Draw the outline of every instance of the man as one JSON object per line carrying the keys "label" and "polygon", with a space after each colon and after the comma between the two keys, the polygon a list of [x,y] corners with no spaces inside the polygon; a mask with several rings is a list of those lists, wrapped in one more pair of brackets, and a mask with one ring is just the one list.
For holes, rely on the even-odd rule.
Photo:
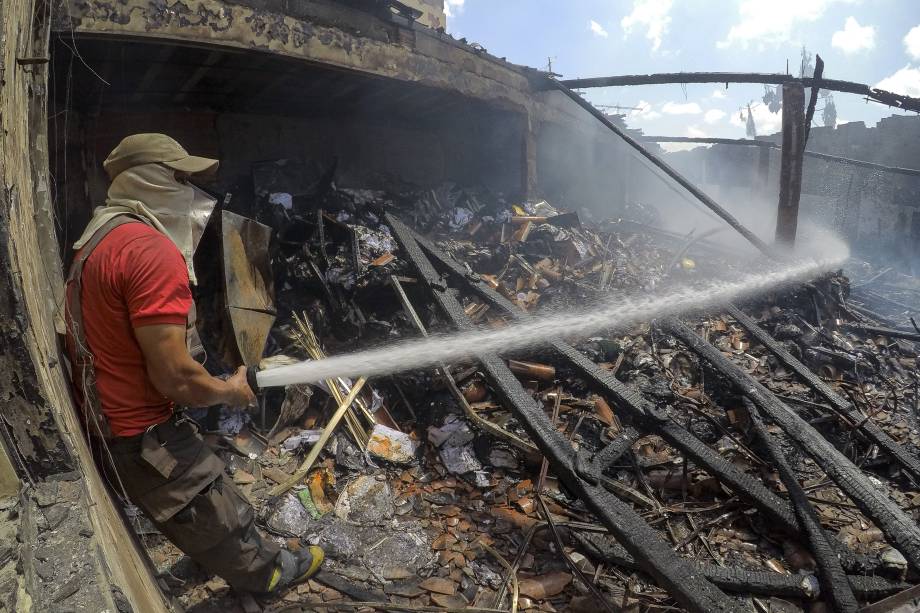
{"label": "man", "polygon": [[74,383],[88,432],[114,470],[113,487],[140,508],[167,538],[206,569],[223,577],[234,588],[248,592],[275,593],[316,573],[324,555],[318,546],[293,553],[261,538],[254,524],[254,510],[223,472],[224,464],[204,443],[193,423],[177,412],[176,407],[200,407],[221,404],[244,408],[255,400],[242,367],[226,380],[213,377],[190,355],[194,308],[189,282],[194,282],[192,255],[216,201],[187,182],[191,175],[215,171],[218,161],[189,155],[176,141],[162,134],[137,134],[124,138],[103,163],[112,181],[105,206],[97,208],[84,233],[73,247],[78,250],[67,281],[67,347],[71,358]]}

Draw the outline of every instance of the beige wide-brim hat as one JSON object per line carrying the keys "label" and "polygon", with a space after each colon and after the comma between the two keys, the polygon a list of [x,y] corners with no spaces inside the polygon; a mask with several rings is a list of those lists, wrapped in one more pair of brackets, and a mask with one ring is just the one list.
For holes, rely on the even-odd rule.
{"label": "beige wide-brim hat", "polygon": [[126,136],[115,148],[103,163],[104,168],[111,179],[126,170],[135,166],[151,163],[161,163],[171,168],[191,174],[196,174],[216,171],[219,160],[190,155],[177,141],[164,134],[152,133],[143,133]]}

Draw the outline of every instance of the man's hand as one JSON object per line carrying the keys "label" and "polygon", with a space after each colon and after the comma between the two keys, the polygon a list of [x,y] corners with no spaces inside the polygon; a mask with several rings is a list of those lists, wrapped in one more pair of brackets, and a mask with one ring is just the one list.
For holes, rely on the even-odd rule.
{"label": "man's hand", "polygon": [[236,397],[234,401],[226,403],[233,408],[247,408],[255,405],[256,399],[254,392],[250,387],[247,380],[247,370],[245,366],[240,366],[234,374],[227,381]]}
{"label": "man's hand", "polygon": [[244,407],[253,402],[255,397],[246,380],[246,370],[241,366],[234,375],[226,380],[213,377],[197,362],[190,356],[186,343],[185,327],[181,325],[162,324],[137,327],[134,331],[144,357],[149,378],[158,391],[177,404],[192,407],[200,407],[224,404],[236,407]]}

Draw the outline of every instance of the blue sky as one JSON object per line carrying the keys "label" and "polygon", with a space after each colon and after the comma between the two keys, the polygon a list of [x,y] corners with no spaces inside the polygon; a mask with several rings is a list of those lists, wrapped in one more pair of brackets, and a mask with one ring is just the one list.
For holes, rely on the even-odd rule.
{"label": "blue sky", "polygon": [[[544,68],[551,57],[553,70],[567,78],[660,72],[695,71],[784,72],[789,61],[790,72],[798,73],[802,45],[824,58],[826,77],[867,83],[920,98],[920,0],[445,0],[449,33],[483,45],[490,53],[520,64]],[[750,103],[759,135],[779,130],[780,114],[771,114],[762,101],[764,90],[762,85],[706,85],[698,84],[625,87],[588,90],[588,98],[596,104],[616,104],[643,109],[628,112],[627,124],[644,129],[646,134],[694,136],[745,137],[742,109]],[[849,94],[835,94],[838,122],[865,121],[869,126],[896,111]]]}

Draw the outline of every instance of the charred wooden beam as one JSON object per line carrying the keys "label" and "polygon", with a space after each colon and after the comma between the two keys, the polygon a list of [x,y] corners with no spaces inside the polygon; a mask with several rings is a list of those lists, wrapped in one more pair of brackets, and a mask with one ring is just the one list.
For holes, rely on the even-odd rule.
{"label": "charred wooden beam", "polygon": [[[559,479],[589,507],[635,558],[639,563],[676,601],[689,610],[698,612],[739,610],[737,605],[711,584],[692,572],[690,566],[678,559],[660,537],[630,506],[609,493],[601,485],[590,483],[577,474],[575,467],[575,452],[570,443],[553,426],[542,407],[520,383],[502,359],[495,354],[484,353],[477,356],[484,373],[494,390],[505,405],[512,408],[524,427],[546,457]],[[427,288],[447,318],[460,330],[474,330],[475,326],[464,311],[453,290],[444,287],[443,281],[421,249],[408,227],[392,214],[386,214],[385,218],[406,257],[418,272],[420,280]]]}
{"label": "charred wooden beam", "polygon": [[685,324],[674,318],[663,319],[663,326],[689,348],[707,361],[783,430],[785,434],[813,458],[816,463],[884,533],[888,541],[900,551],[914,569],[920,569],[920,530],[914,521],[856,466],[804,420],[755,379],[740,368],[711,344],[704,340]]}
{"label": "charred wooden beam", "polygon": [[920,597],[920,585],[915,585],[885,599],[862,609],[861,613],[909,613],[916,610],[916,606]]}
{"label": "charred wooden beam", "polygon": [[893,337],[920,343],[920,334],[903,330],[878,326],[874,326],[866,324],[856,324],[848,323],[841,326],[847,329],[860,331],[876,335]]}
{"label": "charred wooden beam", "polygon": [[802,144],[803,151],[807,142],[810,132],[811,125],[814,115],[823,75],[824,62],[820,55],[816,55],[815,69],[813,75],[813,83],[811,87],[809,103],[807,109],[805,117],[804,136]]}
{"label": "charred wooden beam", "polygon": [[827,596],[836,611],[843,613],[855,613],[858,609],[858,604],[835,551],[832,549],[818,517],[808,498],[775,438],[768,432],[760,414],[760,409],[749,406],[751,428],[757,438],[766,450],[780,477],[787,490],[795,512],[817,564],[817,573],[823,591]]}
{"label": "charred wooden beam", "polygon": [[782,129],[782,149],[779,198],[776,227],[776,243],[790,247],[795,244],[802,182],[805,141],[804,89],[801,83],[792,83],[783,84]]}
{"label": "charred wooden beam", "polygon": [[[653,142],[657,143],[666,142],[712,144],[759,147],[762,155],[765,150],[782,148],[778,145],[770,141],[753,139],[737,139],[710,137],[649,136],[643,136],[639,142]],[[897,167],[844,157],[813,151],[805,150],[804,156],[822,160],[828,162],[837,163],[886,172],[911,176],[920,176],[920,169]]]}
{"label": "charred wooden beam", "polygon": [[[573,367],[595,392],[614,401],[618,409],[623,410],[639,429],[658,434],[678,451],[711,474],[737,494],[752,502],[766,518],[792,533],[799,532],[798,523],[790,505],[763,485],[761,481],[743,472],[684,428],[670,419],[666,413],[643,399],[637,392],[597,365],[572,346],[558,339],[550,339],[547,344],[559,358]],[[415,239],[429,255],[458,279],[463,279],[467,285],[489,303],[515,319],[526,319],[528,315],[476,276],[468,274],[466,269],[441,251],[425,238],[413,233]]]}
{"label": "charred wooden beam", "polygon": [[598,474],[603,472],[611,466],[630,449],[633,444],[643,435],[633,427],[627,427],[621,434],[603,449],[594,455],[591,464],[591,469],[594,474]]}
{"label": "charred wooden beam", "polygon": [[[737,494],[749,501],[769,520],[791,533],[799,533],[798,521],[789,503],[765,487],[761,481],[741,471],[737,467],[647,402],[637,393],[568,344],[557,340],[549,340],[548,344],[558,357],[574,368],[588,383],[596,393],[615,400],[618,408],[645,431],[654,432]],[[410,230],[414,239],[439,266],[454,276],[491,305],[515,319],[525,319],[530,316],[483,281],[480,277],[443,252],[428,239]],[[879,558],[856,554],[833,538],[831,543],[837,551],[843,566],[850,573],[873,574],[884,569]]]}
{"label": "charred wooden beam", "polygon": [[[814,575],[785,575],[773,572],[720,567],[712,564],[693,562],[694,567],[710,581],[722,589],[729,592],[810,600],[820,596],[820,589]],[[605,536],[581,534],[572,532],[572,539],[588,556],[597,561],[608,563],[638,571],[638,565],[623,547]],[[873,576],[848,575],[847,579],[851,585],[855,595],[864,600],[874,600],[895,594],[910,586],[906,583]]]}
{"label": "charred wooden beam", "polygon": [[[630,75],[563,80],[563,84],[572,89],[581,89],[601,87],[662,84],[708,83],[752,83],[782,85],[789,82],[799,82],[805,87],[813,87],[815,79],[811,78],[797,78],[787,74],[771,73],[700,72],[699,72],[689,73],[664,73],[644,75]],[[920,99],[873,88],[865,84],[833,79],[820,79],[820,86],[826,90],[861,95],[878,102],[899,108],[920,112]]]}
{"label": "charred wooden beam", "polygon": [[549,79],[553,85],[577,104],[587,111],[649,161],[691,194],[743,236],[768,257],[778,259],[776,252],[742,224],[730,213],[663,160],[651,152],[613,123],[600,111],[561,82]]}
{"label": "charred wooden beam", "polygon": [[860,432],[896,461],[904,469],[913,475],[916,479],[920,479],[920,460],[893,439],[873,421],[868,419],[856,410],[850,402],[843,398],[805,365],[797,359],[753,320],[736,306],[728,304],[727,311],[751,336],[771,352],[788,368],[794,372],[814,391],[822,397],[841,415],[858,428]]}

